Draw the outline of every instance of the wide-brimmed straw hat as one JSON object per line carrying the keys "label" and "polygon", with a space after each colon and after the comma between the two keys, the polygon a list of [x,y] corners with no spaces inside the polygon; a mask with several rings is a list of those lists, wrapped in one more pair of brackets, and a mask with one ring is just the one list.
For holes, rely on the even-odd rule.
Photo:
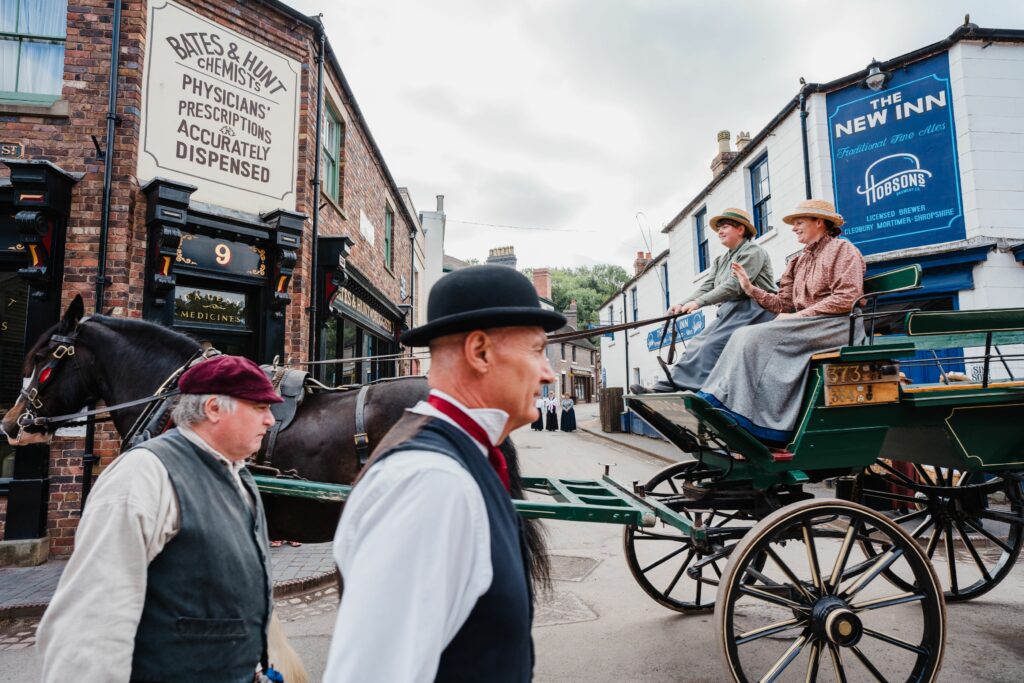
{"label": "wide-brimmed straw hat", "polygon": [[834,235],[838,235],[841,231],[840,229],[844,222],[842,215],[836,212],[834,204],[825,200],[813,199],[809,199],[800,202],[795,209],[781,219],[787,224],[792,225],[797,217],[804,217],[821,218],[832,223],[834,230]]}
{"label": "wide-brimmed straw hat", "polygon": [[711,217],[708,224],[711,231],[717,231],[718,223],[723,220],[729,220],[740,224],[744,227],[747,238],[754,238],[756,235],[756,230],[751,215],[747,212],[741,209],[735,208],[727,208],[720,214]]}
{"label": "wide-brimmed straw hat", "polygon": [[566,325],[566,318],[559,312],[542,308],[535,288],[531,281],[512,267],[497,265],[479,265],[456,270],[440,278],[430,291],[427,307],[427,323],[409,330],[401,336],[400,341],[408,347],[427,346],[431,340],[450,334],[501,327],[538,326],[549,332]]}

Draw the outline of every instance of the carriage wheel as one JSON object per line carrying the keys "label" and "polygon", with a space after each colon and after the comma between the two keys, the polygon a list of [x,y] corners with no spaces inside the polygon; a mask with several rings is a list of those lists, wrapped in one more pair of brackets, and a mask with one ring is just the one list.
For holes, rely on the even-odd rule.
{"label": "carriage wheel", "polygon": [[[1019,482],[974,472],[950,468],[914,466],[916,478],[885,461],[879,461],[876,468],[862,476],[861,502],[890,504],[894,512],[887,514],[923,546],[929,559],[935,564],[948,601],[963,601],[973,599],[989,591],[1005,578],[1012,569],[1024,545],[1024,503]],[[906,588],[907,580],[888,570],[885,575],[897,587]],[[865,551],[873,555],[880,551],[872,539],[864,539]]]}
{"label": "carriage wheel", "polygon": [[[939,672],[945,644],[945,608],[941,587],[923,550],[906,531],[879,514],[859,504],[831,499],[812,499],[789,505],[769,515],[750,531],[734,549],[723,576],[715,612],[719,645],[728,669],[736,681],[823,680],[933,681]],[[898,568],[911,582],[907,590],[896,590],[879,576],[889,568]],[[869,535],[883,546],[881,554],[869,558],[857,542]],[[771,560],[758,570],[754,560],[765,555]]]}
{"label": "carriage wheel", "polygon": [[706,543],[696,544],[679,530],[664,524],[649,528],[630,526],[624,528],[623,540],[624,552],[630,571],[641,588],[658,603],[678,612],[707,611],[714,607],[715,593],[731,548],[756,521],[746,512],[719,508],[693,511],[686,508],[686,487],[708,477],[708,472],[700,462],[688,461],[671,465],[656,473],[645,487],[645,495],[656,498],[692,522],[698,522],[707,528],[713,537]]}

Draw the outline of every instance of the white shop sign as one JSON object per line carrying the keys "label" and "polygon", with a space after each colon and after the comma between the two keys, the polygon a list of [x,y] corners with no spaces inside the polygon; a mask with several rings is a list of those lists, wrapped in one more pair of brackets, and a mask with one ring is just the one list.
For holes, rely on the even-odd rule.
{"label": "white shop sign", "polygon": [[301,63],[167,0],[150,7],[144,75],[141,144],[137,173],[142,182],[157,176],[179,180],[199,187],[191,198],[249,212],[296,208],[297,141]]}

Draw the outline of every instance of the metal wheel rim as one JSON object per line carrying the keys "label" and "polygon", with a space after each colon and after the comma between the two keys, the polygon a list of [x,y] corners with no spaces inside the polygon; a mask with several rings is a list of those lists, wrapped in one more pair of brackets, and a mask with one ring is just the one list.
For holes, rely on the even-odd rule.
{"label": "metal wheel rim", "polygon": [[[1024,546],[1024,524],[1008,524],[1010,532],[1006,538],[1000,538],[985,528],[985,518],[963,521],[959,524],[936,522],[935,508],[948,506],[935,498],[935,490],[969,487],[991,492],[1000,491],[1008,498],[1011,514],[1024,517],[1024,507],[1020,499],[1019,484],[1001,478],[975,483],[980,473],[968,472],[954,468],[936,468],[931,476],[919,466],[915,466],[921,478],[932,477],[927,484],[906,481],[891,473],[891,469],[880,462],[886,474],[870,473],[876,478],[915,492],[915,496],[921,496],[923,515],[913,509],[892,519],[916,537],[935,567],[947,601],[967,601],[985,594],[1001,582],[1012,570]],[[899,502],[904,496],[898,493],[873,491],[861,487],[861,501],[872,499]],[[996,562],[986,562],[992,554],[979,547],[981,539],[992,548],[999,548],[1000,554]],[[895,586],[906,589],[908,584],[890,571],[884,575]],[[977,579],[965,585],[961,575],[977,570]],[[962,544],[967,556],[957,558],[955,545]],[[866,542],[864,552],[875,553],[871,542]],[[942,550],[945,560],[935,556],[937,550]],[[955,481],[957,486],[942,486]],[[981,538],[972,540],[972,534]]]}
{"label": "metal wheel rim", "polygon": [[[799,680],[847,680],[846,672],[852,660],[858,662],[856,674],[872,674],[879,680],[892,680],[878,673],[875,661],[864,665],[863,650],[867,643],[879,641],[898,652],[909,646],[922,649],[906,676],[905,681],[934,681],[941,666],[945,642],[945,606],[940,585],[934,571],[920,547],[905,531],[865,506],[844,501],[820,499],[800,502],[780,509],[760,522],[734,549],[720,587],[715,613],[719,646],[727,669],[736,681],[775,681],[784,675],[799,676]],[[735,632],[736,601],[753,591],[760,590],[761,583],[740,585],[740,579],[756,556],[765,554],[797,528],[801,529],[815,520],[829,517],[850,519],[845,532],[819,536],[812,531],[810,547],[818,549],[804,553],[806,573],[790,569],[801,586],[780,584],[779,588],[788,588],[792,603],[817,606],[831,588],[838,597],[853,589],[848,605],[858,615],[915,605],[920,607],[921,643],[907,642],[871,628],[863,627],[862,639],[851,646],[835,644],[815,630],[811,616],[813,610],[799,612],[784,603],[776,606],[792,615],[793,624],[787,628],[778,627],[782,622],[765,624],[739,634]],[[892,543],[886,552],[913,565],[918,585],[914,596],[882,596],[868,600],[863,593],[874,584],[873,593],[881,586],[891,593],[886,582],[878,583],[878,566],[889,560],[881,558],[846,566],[855,555],[846,547],[855,546],[859,528],[884,530]],[[757,670],[752,677],[745,671],[738,650],[762,639],[784,633],[789,647],[772,649],[769,659],[775,662],[765,670]],[[821,540],[842,536],[834,562],[819,563]],[[803,658],[805,650],[807,663],[788,669],[795,662]],[[812,599],[799,597],[804,590]]]}

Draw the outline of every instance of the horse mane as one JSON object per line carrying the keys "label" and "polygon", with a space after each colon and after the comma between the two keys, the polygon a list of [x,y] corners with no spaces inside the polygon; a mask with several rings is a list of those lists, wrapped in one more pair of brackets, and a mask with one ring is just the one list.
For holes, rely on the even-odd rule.
{"label": "horse mane", "polygon": [[153,322],[141,319],[108,316],[100,314],[94,314],[83,320],[81,324],[88,322],[99,324],[111,330],[133,338],[132,350],[139,353],[146,354],[152,352],[166,350],[167,346],[191,353],[200,349],[200,344],[193,338],[183,333]]}

